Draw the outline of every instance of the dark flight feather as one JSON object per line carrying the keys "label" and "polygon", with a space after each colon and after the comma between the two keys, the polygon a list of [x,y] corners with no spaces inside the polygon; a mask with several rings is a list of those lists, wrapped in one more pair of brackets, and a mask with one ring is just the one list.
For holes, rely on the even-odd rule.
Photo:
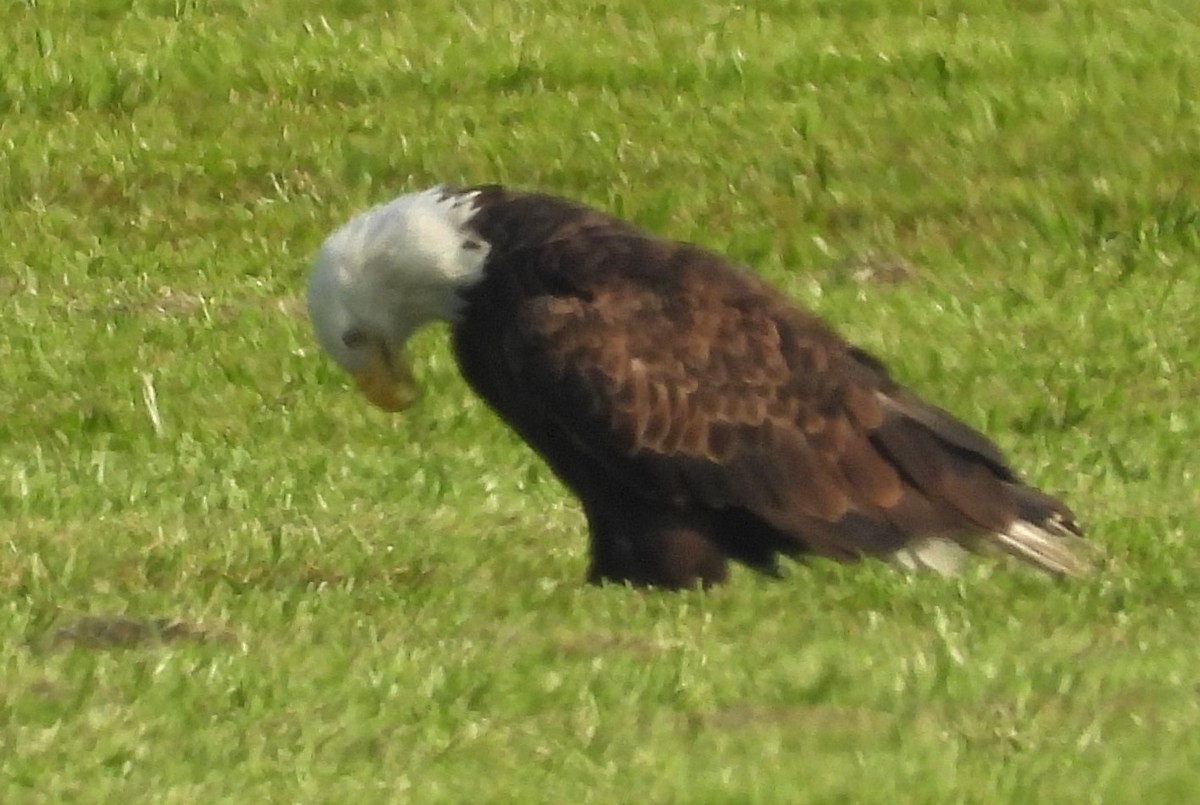
{"label": "dark flight feather", "polygon": [[1054,572],[1074,575],[1084,569],[1073,515],[1060,501],[1021,484],[993,443],[943,410],[922,401],[891,379],[880,361],[846,342],[821,320],[795,305],[751,274],[700,248],[653,238],[627,223],[559,198],[476,187],[474,236],[490,245],[483,281],[464,293],[467,309],[453,329],[456,354],[467,381],[541,454],[581,501],[592,531],[592,578],[679,587],[723,580],[726,556],[774,573],[778,555],[814,553],[844,560],[903,552],[933,537],[975,547],[989,543]]}

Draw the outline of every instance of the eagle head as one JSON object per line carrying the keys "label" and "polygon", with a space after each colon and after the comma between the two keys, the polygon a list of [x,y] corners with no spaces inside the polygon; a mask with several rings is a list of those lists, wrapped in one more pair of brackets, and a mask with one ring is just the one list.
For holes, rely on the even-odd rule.
{"label": "eagle head", "polygon": [[463,309],[462,292],[480,281],[489,248],[468,226],[475,214],[475,192],[458,193],[437,187],[426,191],[404,195],[354,217],[326,239],[313,262],[307,292],[308,311],[318,342],[340,367],[353,376],[360,390],[373,404],[387,411],[401,411],[417,400],[417,389],[403,348],[408,339],[421,325],[433,320],[455,321]]}

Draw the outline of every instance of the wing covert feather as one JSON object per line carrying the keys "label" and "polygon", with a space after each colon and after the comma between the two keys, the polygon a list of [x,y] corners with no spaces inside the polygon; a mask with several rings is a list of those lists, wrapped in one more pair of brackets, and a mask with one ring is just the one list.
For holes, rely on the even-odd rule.
{"label": "wing covert feather", "polygon": [[519,329],[508,351],[524,381],[534,385],[560,425],[580,430],[572,437],[600,460],[669,491],[676,501],[748,509],[782,530],[795,531],[801,520],[839,521],[850,509],[893,505],[901,493],[901,477],[869,441],[863,428],[883,420],[873,389],[856,386],[843,343],[814,318],[809,323],[761,292],[699,280],[683,284],[667,306],[660,297],[634,285],[606,289],[586,298],[539,297],[529,301],[519,315]]}

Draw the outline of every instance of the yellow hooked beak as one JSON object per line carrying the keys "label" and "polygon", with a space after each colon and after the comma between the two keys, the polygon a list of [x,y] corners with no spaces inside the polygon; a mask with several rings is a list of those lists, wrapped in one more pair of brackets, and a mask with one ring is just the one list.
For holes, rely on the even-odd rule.
{"label": "yellow hooked beak", "polygon": [[373,404],[384,411],[399,412],[408,408],[416,402],[419,396],[419,391],[406,355],[402,350],[391,351],[381,344],[372,354],[371,362],[363,372],[354,375],[355,382],[362,394]]}

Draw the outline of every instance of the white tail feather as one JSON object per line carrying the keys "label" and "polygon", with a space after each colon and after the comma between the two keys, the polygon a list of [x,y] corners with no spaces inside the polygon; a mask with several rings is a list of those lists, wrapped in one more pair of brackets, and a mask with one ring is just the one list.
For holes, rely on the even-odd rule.
{"label": "white tail feather", "polygon": [[917,539],[890,554],[889,558],[892,563],[908,571],[931,570],[943,576],[957,576],[961,571],[966,561],[969,552],[958,543],[950,540],[929,537]]}

